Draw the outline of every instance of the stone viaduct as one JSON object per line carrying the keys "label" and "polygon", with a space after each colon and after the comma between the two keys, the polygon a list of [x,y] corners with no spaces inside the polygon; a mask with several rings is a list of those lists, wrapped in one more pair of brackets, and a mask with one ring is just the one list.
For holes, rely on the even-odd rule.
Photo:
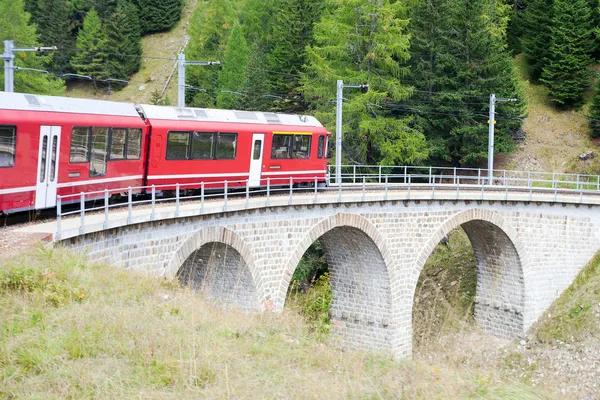
{"label": "stone viaduct", "polygon": [[176,277],[198,288],[203,287],[215,301],[251,311],[282,310],[293,273],[305,251],[317,238],[322,241],[332,280],[332,297],[333,333],[345,346],[371,351],[391,352],[399,358],[412,355],[412,316],[413,298],[422,267],[439,241],[454,228],[463,227],[474,248],[478,271],[475,316],[477,323],[488,332],[499,337],[510,339],[523,335],[543,312],[567,287],[600,247],[600,207],[596,205],[519,201],[419,200],[357,201],[339,203],[274,206],[144,222],[77,236],[62,241],[63,245],[86,252],[92,258],[125,268],[146,271],[159,276]]}

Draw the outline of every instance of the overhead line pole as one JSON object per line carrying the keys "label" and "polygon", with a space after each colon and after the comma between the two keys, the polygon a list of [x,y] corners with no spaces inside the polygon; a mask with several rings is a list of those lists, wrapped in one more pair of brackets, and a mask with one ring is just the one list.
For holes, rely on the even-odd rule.
{"label": "overhead line pole", "polygon": [[496,103],[501,102],[517,102],[519,99],[511,98],[496,98],[495,94],[491,94],[489,104],[489,121],[488,119],[489,127],[488,152],[488,184],[492,186],[493,182],[494,154],[495,144],[494,146],[495,126],[496,122],[495,117],[495,109]]}
{"label": "overhead line pole", "polygon": [[185,66],[198,65],[203,66],[220,65],[220,61],[186,61],[185,55],[182,51],[178,56],[178,108],[185,108],[185,90],[186,86],[185,81]]}
{"label": "overhead line pole", "polygon": [[15,57],[15,53],[23,51],[28,52],[33,52],[48,51],[57,50],[57,46],[45,47],[23,48],[15,48],[13,40],[4,40],[4,54],[1,56],[4,60],[4,69],[5,75],[4,92],[14,92],[14,75],[15,67],[14,63]]}

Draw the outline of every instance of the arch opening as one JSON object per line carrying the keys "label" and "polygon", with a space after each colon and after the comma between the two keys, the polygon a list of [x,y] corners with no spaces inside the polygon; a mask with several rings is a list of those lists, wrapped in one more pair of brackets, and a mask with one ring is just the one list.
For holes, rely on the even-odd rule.
{"label": "arch opening", "polygon": [[[320,236],[317,241],[322,247],[328,270],[331,294],[329,313],[331,323],[330,330],[332,337],[344,347],[380,352],[392,350],[392,308],[390,280],[385,262],[380,250],[371,237],[361,230],[350,226],[339,226],[331,229]],[[297,264],[303,265],[304,259]]]}
{"label": "arch opening", "polygon": [[222,307],[239,309],[245,311],[258,311],[258,298],[256,288],[249,267],[240,253],[233,247],[224,243],[216,242],[209,242],[192,252],[177,272],[177,276],[181,283],[206,296],[209,300]]}
{"label": "arch opening", "polygon": [[[501,227],[489,221],[481,219],[467,220],[459,225],[459,229],[441,232],[442,242],[429,254],[428,261],[420,271],[420,275],[413,301],[413,344],[417,347],[430,336],[444,333],[430,330],[463,322],[471,317],[484,332],[503,339],[513,339],[524,334],[524,309],[525,295],[524,278],[521,258],[513,240]],[[446,310],[446,315],[429,315],[431,321],[427,321],[428,305],[438,312]],[[463,265],[435,265],[441,254],[444,263],[452,262]],[[448,238],[455,243],[443,243]],[[451,317],[449,321],[442,320],[447,316]],[[435,326],[426,326],[433,321]],[[464,254],[456,254],[457,249]],[[458,224],[450,227],[455,229]]]}

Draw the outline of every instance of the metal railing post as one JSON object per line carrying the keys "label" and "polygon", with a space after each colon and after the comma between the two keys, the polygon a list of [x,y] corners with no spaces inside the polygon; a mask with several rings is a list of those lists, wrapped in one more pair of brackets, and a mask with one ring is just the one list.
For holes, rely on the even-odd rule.
{"label": "metal railing post", "polygon": [[104,191],[104,218],[103,229],[108,229],[109,207],[108,209],[109,203],[108,205],[109,201],[108,191],[106,188]]}
{"label": "metal railing post", "polygon": [[378,183],[380,184],[382,183],[381,178],[382,180],[382,166],[380,165],[378,169]]}
{"label": "metal railing post", "polygon": [[356,165],[353,165],[353,183],[356,183]]}
{"label": "metal railing post", "polygon": [[410,200],[411,194],[411,177],[409,174],[408,179],[408,200]]}
{"label": "metal railing post", "polygon": [[363,176],[362,185],[362,191],[361,202],[364,202],[365,200],[366,182],[366,178],[367,177]]}
{"label": "metal railing post", "polygon": [[408,168],[406,165],[404,168],[404,184],[407,184],[407,179],[408,181],[407,174],[408,176],[407,172]]}
{"label": "metal railing post", "polygon": [[481,184],[481,199],[483,202],[484,198],[485,182],[485,180],[483,180],[483,182]]}
{"label": "metal railing post", "polygon": [[203,182],[201,182],[201,206],[200,213],[203,214],[204,214],[205,208],[205,183]]}
{"label": "metal railing post", "polygon": [[180,205],[180,185],[178,182],[176,185],[176,203],[175,218],[179,217]]}
{"label": "metal railing post", "polygon": [[507,181],[505,179],[505,201],[508,201],[508,189],[509,189]]}
{"label": "metal railing post", "polygon": [[228,181],[225,181],[224,184],[224,198],[223,211],[225,212],[227,211],[228,201]]}
{"label": "metal railing post", "polygon": [[432,192],[432,200],[436,199],[435,198],[435,177],[433,177]]}
{"label": "metal railing post", "polygon": [[84,192],[80,192],[80,227],[79,231],[82,236],[84,234],[85,216],[85,196]]}
{"label": "metal railing post", "polygon": [[156,206],[156,186],[153,184],[151,188],[151,202],[152,206],[151,215],[151,219],[153,222],[156,218],[155,210]]}
{"label": "metal railing post", "polygon": [[478,169],[478,177],[477,184],[480,185],[481,171],[481,169]]}
{"label": "metal railing post", "polygon": [[270,204],[270,177],[268,177],[267,180],[267,186],[266,191],[267,189],[266,196],[267,194],[266,201],[266,206],[269,206]]}
{"label": "metal railing post", "polygon": [[388,179],[388,175],[386,175],[385,178],[385,189],[384,200],[387,201],[388,199],[388,192],[389,188]]}
{"label": "metal railing post", "polygon": [[314,198],[313,203],[315,204],[317,203],[318,189],[318,179],[319,178],[315,177],[314,182]]}
{"label": "metal railing post", "polygon": [[531,173],[532,172],[528,171],[528,184],[530,188],[532,185],[531,177]]}
{"label": "metal railing post", "polygon": [[342,184],[338,185],[338,202],[340,202],[341,204],[342,198],[342,185],[340,185]]}
{"label": "metal railing post", "polygon": [[558,201],[557,200],[557,194],[558,188],[556,187],[554,187],[554,202]]}
{"label": "metal railing post", "polygon": [[529,180],[529,201],[532,201],[532,197],[533,187],[532,182],[533,181]]}
{"label": "metal railing post", "polygon": [[60,195],[58,195],[57,198],[57,225],[56,240],[60,240],[62,231],[61,227],[62,219],[62,199]]}
{"label": "metal railing post", "polygon": [[128,212],[127,223],[130,224],[132,223],[132,188],[130,185],[128,188]]}
{"label": "metal railing post", "polygon": [[576,176],[576,189],[578,190],[580,187],[580,177],[578,173]]}
{"label": "metal railing post", "polygon": [[246,190],[245,205],[245,209],[248,209],[249,207],[249,181],[250,180],[246,179]]}
{"label": "metal railing post", "polygon": [[552,175],[552,188],[555,188],[556,184],[555,176],[555,172],[553,172]]}
{"label": "metal railing post", "polygon": [[503,181],[506,185],[506,170],[503,170]]}
{"label": "metal railing post", "polygon": [[432,167],[429,167],[429,184],[433,183],[432,182]]}
{"label": "metal railing post", "polygon": [[456,187],[456,195],[457,195],[456,199],[459,200],[460,196],[460,177],[457,176],[456,179],[456,183],[455,181]]}
{"label": "metal railing post", "polygon": [[453,184],[457,185],[457,169],[455,166],[453,169]]}
{"label": "metal railing post", "polygon": [[583,202],[583,184],[580,188],[580,204],[584,203]]}

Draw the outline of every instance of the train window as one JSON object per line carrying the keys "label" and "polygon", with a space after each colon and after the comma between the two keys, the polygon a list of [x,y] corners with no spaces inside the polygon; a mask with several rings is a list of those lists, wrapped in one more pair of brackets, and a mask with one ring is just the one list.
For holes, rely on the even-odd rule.
{"label": "train window", "polygon": [[325,149],[325,137],[322,135],[320,135],[318,139],[318,152],[317,157],[319,158],[323,158]]}
{"label": "train window", "polygon": [[312,139],[311,135],[294,135],[294,143],[292,153],[292,158],[297,159],[304,159],[309,158],[310,154],[311,140]]}
{"label": "train window", "polygon": [[89,127],[74,127],[72,131],[71,139],[70,158],[70,163],[83,163],[89,161]]}
{"label": "train window", "polygon": [[254,145],[253,156],[253,160],[258,160],[261,158],[262,148],[262,140],[255,140]]}
{"label": "train window", "polygon": [[235,159],[236,157],[237,133],[218,133],[217,136],[216,154],[215,159]]}
{"label": "train window", "polygon": [[326,153],[326,159],[331,159],[332,157],[332,153],[329,138],[328,136],[326,139],[326,150],[325,155]]}
{"label": "train window", "polygon": [[125,151],[127,140],[127,129],[123,128],[113,128],[111,135],[110,158],[112,160],[121,160],[125,158]]}
{"label": "train window", "polygon": [[0,168],[14,167],[15,162],[16,142],[16,127],[4,126],[0,126]]}
{"label": "train window", "polygon": [[106,174],[107,164],[108,132],[109,128],[95,127],[92,130],[91,149],[90,172],[90,177],[104,176]]}
{"label": "train window", "polygon": [[212,159],[213,155],[213,151],[214,137],[215,133],[201,132],[193,132],[192,139],[192,154],[191,159],[196,160],[207,160]]}
{"label": "train window", "polygon": [[285,159],[290,158],[290,152],[292,145],[293,135],[287,135],[273,134],[272,144],[271,159]]}
{"label": "train window", "polygon": [[46,179],[46,175],[47,155],[48,139],[48,135],[44,135],[42,141],[42,148],[41,152],[40,169],[39,175],[40,177],[40,183],[44,182]]}
{"label": "train window", "polygon": [[128,160],[135,159],[140,159],[141,153],[142,131],[141,129],[129,129],[128,133],[127,142],[127,153],[126,157]]}
{"label": "train window", "polygon": [[169,132],[168,135],[166,157],[169,160],[184,160],[188,159],[190,140],[190,132]]}

